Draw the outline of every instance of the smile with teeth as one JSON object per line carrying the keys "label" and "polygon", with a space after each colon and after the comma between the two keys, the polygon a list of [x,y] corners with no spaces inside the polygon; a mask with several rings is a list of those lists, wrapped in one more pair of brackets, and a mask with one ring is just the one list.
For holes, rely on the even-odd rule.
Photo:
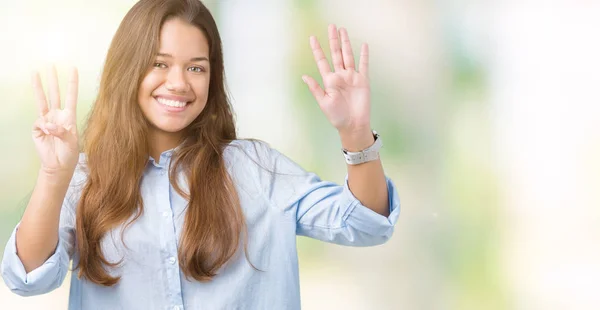
{"label": "smile with teeth", "polygon": [[176,107],[180,108],[185,106],[188,103],[184,102],[166,99],[164,98],[159,97],[155,99],[161,104],[172,107]]}

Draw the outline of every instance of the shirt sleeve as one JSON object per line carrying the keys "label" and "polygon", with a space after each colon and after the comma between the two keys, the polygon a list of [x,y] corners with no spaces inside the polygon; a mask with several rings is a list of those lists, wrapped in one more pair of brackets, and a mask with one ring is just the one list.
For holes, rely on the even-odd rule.
{"label": "shirt sleeve", "polygon": [[81,172],[77,168],[75,173],[63,202],[60,215],[59,232],[59,238],[57,246],[54,253],[40,266],[28,273],[26,272],[22,262],[17,254],[16,239],[16,233],[19,228],[20,223],[16,226],[11,235],[6,246],[0,268],[3,280],[11,291],[22,296],[30,296],[44,294],[49,292],[59,287],[63,282],[69,267],[70,260],[73,254],[75,242],[75,214],[74,209],[78,199]]}
{"label": "shirt sleeve", "polygon": [[391,237],[400,212],[400,203],[397,190],[392,181],[386,175],[386,181],[388,192],[388,205],[390,212],[389,216],[385,217],[366,207],[353,195],[348,186],[348,178],[347,174],[343,186],[332,182],[321,180],[316,174],[306,171],[293,161],[276,150],[264,145],[265,149],[258,155],[265,157],[267,161],[266,169],[269,170],[267,179],[261,182],[266,189],[266,194],[268,198],[275,207],[294,211],[296,216],[296,234],[336,244],[352,246],[370,246],[382,244]]}
{"label": "shirt sleeve", "polygon": [[385,177],[388,191],[388,206],[390,214],[386,217],[362,205],[349,189],[347,175],[343,186],[320,180],[316,175],[313,179],[308,179],[312,186],[308,186],[303,193],[291,201],[297,208],[297,234],[336,244],[354,246],[371,246],[385,243],[391,237],[396,223],[399,217],[400,207],[397,191],[391,179]]}

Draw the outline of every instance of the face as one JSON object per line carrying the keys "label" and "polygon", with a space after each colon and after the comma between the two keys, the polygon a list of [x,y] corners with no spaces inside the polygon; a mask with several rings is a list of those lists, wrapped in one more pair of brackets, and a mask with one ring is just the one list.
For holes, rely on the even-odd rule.
{"label": "face", "polygon": [[158,134],[176,139],[180,138],[182,130],[198,117],[206,105],[208,96],[210,76],[209,58],[209,47],[208,42],[201,30],[181,19],[175,18],[166,21],[162,27],[160,35],[160,49],[151,68],[143,80],[138,93],[138,102],[145,117],[151,124],[151,134]]}

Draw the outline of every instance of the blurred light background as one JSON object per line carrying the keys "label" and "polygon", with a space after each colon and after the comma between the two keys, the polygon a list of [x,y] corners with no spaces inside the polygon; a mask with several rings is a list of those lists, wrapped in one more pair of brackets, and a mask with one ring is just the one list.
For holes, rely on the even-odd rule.
{"label": "blurred light background", "polygon": [[[324,179],[342,182],[346,171],[337,134],[327,121],[299,77],[305,73],[318,77],[308,43],[308,36],[315,33],[325,48],[328,22],[347,27],[356,51],[363,41],[371,45],[372,125],[383,135],[382,157],[387,175],[397,183],[402,201],[402,214],[394,235],[386,245],[370,248],[347,248],[299,238],[302,302],[304,309],[600,309],[600,184],[600,17],[599,1],[349,0],[207,1],[219,23],[225,51],[227,75],[241,136],[263,139]],[[2,109],[0,115],[0,162],[5,163],[0,179],[0,252],[25,208],[40,165],[29,134],[36,114],[28,73],[54,61],[63,73],[70,64],[80,69],[80,99],[78,115],[81,128],[96,94],[105,53],[118,24],[134,1],[0,0],[0,89]],[[67,280],[60,289],[42,296],[23,298],[9,292],[4,283],[0,283],[0,309],[66,309],[69,287]]]}

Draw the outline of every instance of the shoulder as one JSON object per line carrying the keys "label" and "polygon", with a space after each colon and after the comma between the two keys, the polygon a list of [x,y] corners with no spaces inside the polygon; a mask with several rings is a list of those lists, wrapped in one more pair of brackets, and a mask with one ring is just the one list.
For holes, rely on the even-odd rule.
{"label": "shoulder", "polygon": [[85,165],[87,162],[87,157],[85,153],[84,152],[80,152],[79,155],[78,163],[78,167],[82,165]]}
{"label": "shoulder", "polygon": [[73,176],[73,180],[77,179],[86,178],[87,178],[88,172],[87,161],[87,157],[85,153],[81,152],[80,154],[79,152],[79,157],[77,165]]}
{"label": "shoulder", "polygon": [[249,164],[253,163],[259,165],[266,165],[273,162],[274,159],[278,156],[279,152],[272,148],[267,142],[256,139],[237,139],[227,145],[224,150],[224,158],[228,164],[249,163]]}
{"label": "shoulder", "polygon": [[254,153],[260,152],[264,152],[272,148],[267,142],[257,139],[236,139],[229,143],[225,148],[225,153],[237,150],[242,150],[246,152],[250,151]]}
{"label": "shoulder", "polygon": [[73,175],[70,183],[69,190],[72,191],[78,192],[82,190],[84,185],[87,180],[89,172],[87,165],[87,158],[84,152],[79,154],[79,159]]}
{"label": "shoulder", "polygon": [[228,172],[233,179],[239,194],[243,197],[250,197],[249,199],[255,199],[253,197],[261,196],[264,191],[263,189],[269,178],[266,167],[273,167],[269,164],[270,158],[270,148],[269,144],[261,140],[249,139],[239,139],[231,142],[224,147],[223,154],[224,163]]}
{"label": "shoulder", "polygon": [[88,178],[88,172],[86,156],[83,152],[79,153],[79,157],[78,162],[72,177],[68,188],[65,197],[63,204],[63,210],[73,213],[75,208],[77,205]]}
{"label": "shoulder", "polygon": [[265,173],[270,176],[274,173],[291,174],[293,175],[304,174],[305,172],[298,164],[262,140],[253,139],[233,140],[225,149],[224,154],[225,162],[229,169],[241,169],[261,174]]}

